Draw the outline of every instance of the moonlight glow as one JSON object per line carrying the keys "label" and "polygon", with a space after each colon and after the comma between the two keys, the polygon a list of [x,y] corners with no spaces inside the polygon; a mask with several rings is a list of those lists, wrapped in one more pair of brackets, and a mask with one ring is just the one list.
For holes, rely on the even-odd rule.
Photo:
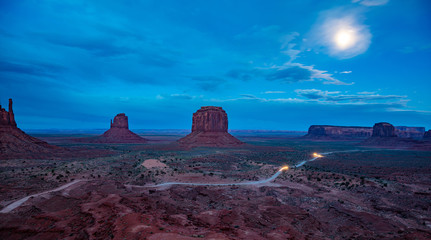
{"label": "moonlight glow", "polygon": [[341,29],[336,33],[334,38],[336,46],[341,50],[347,49],[355,45],[356,41],[356,39],[355,32],[352,30],[347,30]]}
{"label": "moonlight glow", "polygon": [[324,49],[325,52],[331,56],[343,59],[351,58],[365,52],[368,48],[371,42],[371,34],[368,26],[363,24],[361,21],[362,19],[354,13],[349,14],[337,12],[328,12],[325,16],[320,19],[313,29],[312,29],[309,42],[311,46],[315,46],[318,51]]}

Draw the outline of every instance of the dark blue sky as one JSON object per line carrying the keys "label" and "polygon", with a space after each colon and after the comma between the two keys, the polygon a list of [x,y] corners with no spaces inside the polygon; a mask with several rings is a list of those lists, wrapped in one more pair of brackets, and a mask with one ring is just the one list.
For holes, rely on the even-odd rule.
{"label": "dark blue sky", "polygon": [[109,128],[109,119],[123,111],[129,116],[131,129],[187,129],[191,127],[192,113],[202,106],[210,105],[221,106],[228,112],[230,129],[260,129],[305,130],[313,124],[352,125],[371,126],[376,122],[387,121],[397,125],[424,126],[431,129],[431,1],[405,0],[273,1],[256,0],[232,1],[148,1],[126,0],[122,1],[34,0],[11,1],[0,0],[0,99],[4,108],[9,97],[14,99],[14,108],[18,125],[24,129],[76,129]]}

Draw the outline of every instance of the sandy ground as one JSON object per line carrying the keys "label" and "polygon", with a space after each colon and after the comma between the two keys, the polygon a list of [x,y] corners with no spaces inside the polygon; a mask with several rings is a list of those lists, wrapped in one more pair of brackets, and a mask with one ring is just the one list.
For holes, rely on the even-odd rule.
{"label": "sandy ground", "polygon": [[145,160],[142,164],[142,166],[143,166],[148,169],[155,168],[166,168],[167,166],[167,165],[163,163],[156,159],[149,159]]}

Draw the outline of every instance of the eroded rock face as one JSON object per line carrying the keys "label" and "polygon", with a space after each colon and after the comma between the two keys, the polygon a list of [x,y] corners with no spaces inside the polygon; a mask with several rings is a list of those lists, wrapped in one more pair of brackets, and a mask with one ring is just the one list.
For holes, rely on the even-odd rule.
{"label": "eroded rock face", "polygon": [[192,132],[227,132],[228,128],[228,121],[226,112],[220,107],[208,106],[204,106],[193,114]]}
{"label": "eroded rock face", "polygon": [[111,128],[122,128],[129,129],[128,122],[128,117],[124,114],[126,113],[118,113],[114,118],[113,123],[111,119]]}
{"label": "eroded rock face", "polygon": [[9,99],[9,111],[6,111],[0,104],[0,125],[6,126],[10,126],[17,127],[17,125],[15,121],[12,105],[12,99]]}
{"label": "eroded rock face", "polygon": [[319,125],[313,125],[309,127],[308,134],[304,137],[309,138],[317,138],[315,139],[323,138],[336,139],[363,138],[370,137],[372,133],[372,127],[361,127],[341,126]]}
{"label": "eroded rock face", "polygon": [[0,159],[27,158],[36,158],[40,157],[44,154],[56,152],[63,149],[59,147],[51,145],[46,142],[36,138],[28,135],[20,129],[17,126],[14,115],[12,105],[12,99],[9,99],[9,112],[0,106]]}
{"label": "eroded rock face", "polygon": [[227,132],[228,130],[228,121],[226,112],[220,107],[209,106],[205,106],[200,109],[193,114],[192,133],[177,141],[182,145],[188,147],[196,147],[200,146],[213,147],[221,147],[238,146],[244,143],[237,139]]}
{"label": "eroded rock face", "polygon": [[377,123],[373,126],[373,130],[372,137],[397,137],[397,135],[395,133],[395,128],[392,124],[385,122],[379,122],[381,123]]}

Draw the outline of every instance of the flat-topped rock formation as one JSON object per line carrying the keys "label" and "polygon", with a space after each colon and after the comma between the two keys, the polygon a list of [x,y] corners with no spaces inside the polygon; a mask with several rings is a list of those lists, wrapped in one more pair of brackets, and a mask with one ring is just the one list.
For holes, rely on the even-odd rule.
{"label": "flat-topped rock formation", "polygon": [[372,127],[343,126],[319,125],[313,125],[309,127],[308,134],[304,136],[305,138],[318,139],[364,139],[371,136],[372,132]]}
{"label": "flat-topped rock formation", "polygon": [[27,158],[37,158],[44,154],[57,152],[65,149],[55,146],[51,145],[46,142],[31,136],[27,134],[17,127],[13,111],[12,104],[12,99],[9,99],[9,112],[0,106],[0,159]]}
{"label": "flat-topped rock formation", "polygon": [[191,133],[178,141],[180,145],[190,147],[197,147],[201,146],[208,147],[230,147],[237,146],[245,144],[228,133],[228,120],[226,112],[220,107],[209,106],[205,106],[200,109],[193,114],[192,125],[192,133]]}
{"label": "flat-topped rock formation", "polygon": [[397,133],[396,127],[389,123],[385,122],[376,123],[373,127],[373,133],[371,137],[361,142],[361,145],[388,148],[402,149],[423,150],[431,150],[431,144],[427,141],[417,140],[409,138],[401,138],[397,136],[396,131]]}
{"label": "flat-topped rock formation", "polygon": [[111,118],[110,129],[100,136],[92,138],[81,139],[77,140],[81,142],[104,143],[144,143],[148,141],[144,138],[143,138],[129,130],[128,117],[123,113],[119,113],[114,117],[113,122]]}
{"label": "flat-topped rock formation", "polygon": [[397,135],[395,133],[395,128],[392,124],[385,122],[379,122],[381,123],[376,123],[373,127],[372,137],[377,137],[386,138],[393,137],[397,137]]}
{"label": "flat-topped rock formation", "polygon": [[[308,134],[303,137],[310,139],[331,140],[346,140],[365,139],[372,136],[373,132],[373,127],[343,126],[319,125],[313,125],[309,127]],[[393,134],[401,138],[406,138],[421,139],[425,131],[425,127],[391,126],[395,128],[394,129]],[[377,127],[383,127],[382,123]]]}
{"label": "flat-topped rock formation", "polygon": [[421,139],[423,136],[425,132],[425,127],[417,127],[399,126],[395,126],[395,133],[398,137],[402,138],[406,138]]}

